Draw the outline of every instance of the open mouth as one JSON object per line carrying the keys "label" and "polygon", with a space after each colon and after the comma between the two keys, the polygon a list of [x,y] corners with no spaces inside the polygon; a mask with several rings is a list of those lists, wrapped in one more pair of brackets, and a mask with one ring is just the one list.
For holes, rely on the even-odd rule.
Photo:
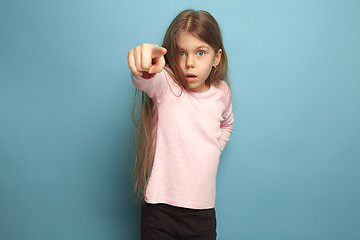
{"label": "open mouth", "polygon": [[186,74],[186,79],[189,81],[195,81],[197,77],[197,76],[192,74],[188,74],[187,76]]}

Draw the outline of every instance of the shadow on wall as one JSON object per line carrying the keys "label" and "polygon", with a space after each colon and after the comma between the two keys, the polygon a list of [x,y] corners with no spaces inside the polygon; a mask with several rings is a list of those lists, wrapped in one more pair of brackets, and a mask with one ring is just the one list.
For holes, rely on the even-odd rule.
{"label": "shadow on wall", "polygon": [[132,123],[128,123],[132,126],[124,126],[124,131],[120,134],[121,138],[119,144],[121,150],[120,151],[117,159],[119,159],[119,167],[116,169],[120,169],[113,182],[115,184],[114,189],[117,189],[116,195],[107,197],[114,197],[111,206],[112,211],[108,213],[108,219],[113,219],[112,223],[117,225],[113,227],[118,237],[113,239],[140,239],[140,211],[141,205],[137,200],[135,195],[132,194],[133,189],[132,176],[133,159],[134,159],[132,142],[133,128]]}

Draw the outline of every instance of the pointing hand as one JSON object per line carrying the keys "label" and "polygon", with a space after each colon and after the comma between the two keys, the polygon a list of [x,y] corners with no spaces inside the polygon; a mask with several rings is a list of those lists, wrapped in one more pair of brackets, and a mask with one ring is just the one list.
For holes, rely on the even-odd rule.
{"label": "pointing hand", "polygon": [[160,73],[163,69],[165,65],[165,61],[164,56],[167,51],[166,49],[157,45],[144,43],[144,44],[140,45],[129,51],[128,56],[128,64],[131,71],[135,74],[141,76],[145,78],[151,78],[156,73]]}

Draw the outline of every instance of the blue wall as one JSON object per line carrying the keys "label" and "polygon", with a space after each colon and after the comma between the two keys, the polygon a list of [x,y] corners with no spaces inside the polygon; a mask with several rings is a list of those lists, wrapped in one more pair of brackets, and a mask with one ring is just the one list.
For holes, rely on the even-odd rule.
{"label": "blue wall", "polygon": [[136,45],[147,42],[160,44],[166,28],[175,15],[185,8],[205,9],[213,14],[221,26],[230,64],[230,75],[233,91],[233,104],[236,123],[231,139],[222,156],[218,177],[217,203],[218,239],[279,240],[360,239],[360,13],[360,2],[355,0],[271,1],[207,1],[130,1],[126,3],[112,0],[78,1],[9,1],[0,2],[0,240],[53,240],[78,239],[94,240],[139,239],[139,206],[130,198],[131,136],[132,132],[131,109],[133,90],[127,65],[127,52]]}

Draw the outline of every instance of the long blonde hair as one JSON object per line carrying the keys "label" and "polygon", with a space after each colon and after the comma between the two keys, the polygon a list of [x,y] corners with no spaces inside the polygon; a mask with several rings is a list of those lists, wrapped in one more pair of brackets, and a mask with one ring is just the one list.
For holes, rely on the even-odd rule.
{"label": "long blonde hair", "polygon": [[[174,18],[166,32],[164,37],[162,46],[168,50],[165,56],[166,65],[165,69],[172,77],[175,82],[185,91],[189,91],[189,87],[184,75],[177,63],[179,54],[179,50],[177,44],[177,40],[180,34],[184,32],[189,32],[201,39],[208,44],[217,52],[222,49],[221,59],[219,65],[215,68],[213,68],[206,82],[210,85],[218,86],[222,80],[226,81],[229,85],[227,74],[228,65],[227,56],[222,42],[222,38],[219,26],[214,17],[209,13],[205,11],[185,10]],[[153,108],[153,101],[146,93],[142,92],[141,99],[141,107],[138,119],[136,116],[135,109],[136,103],[134,103],[133,112],[133,120],[136,127],[136,131],[134,138],[135,161],[133,170],[134,184],[134,191],[140,200],[144,200],[145,190],[150,176],[154,158],[154,151],[155,141],[154,137]],[[139,91],[135,90],[135,99]]]}

